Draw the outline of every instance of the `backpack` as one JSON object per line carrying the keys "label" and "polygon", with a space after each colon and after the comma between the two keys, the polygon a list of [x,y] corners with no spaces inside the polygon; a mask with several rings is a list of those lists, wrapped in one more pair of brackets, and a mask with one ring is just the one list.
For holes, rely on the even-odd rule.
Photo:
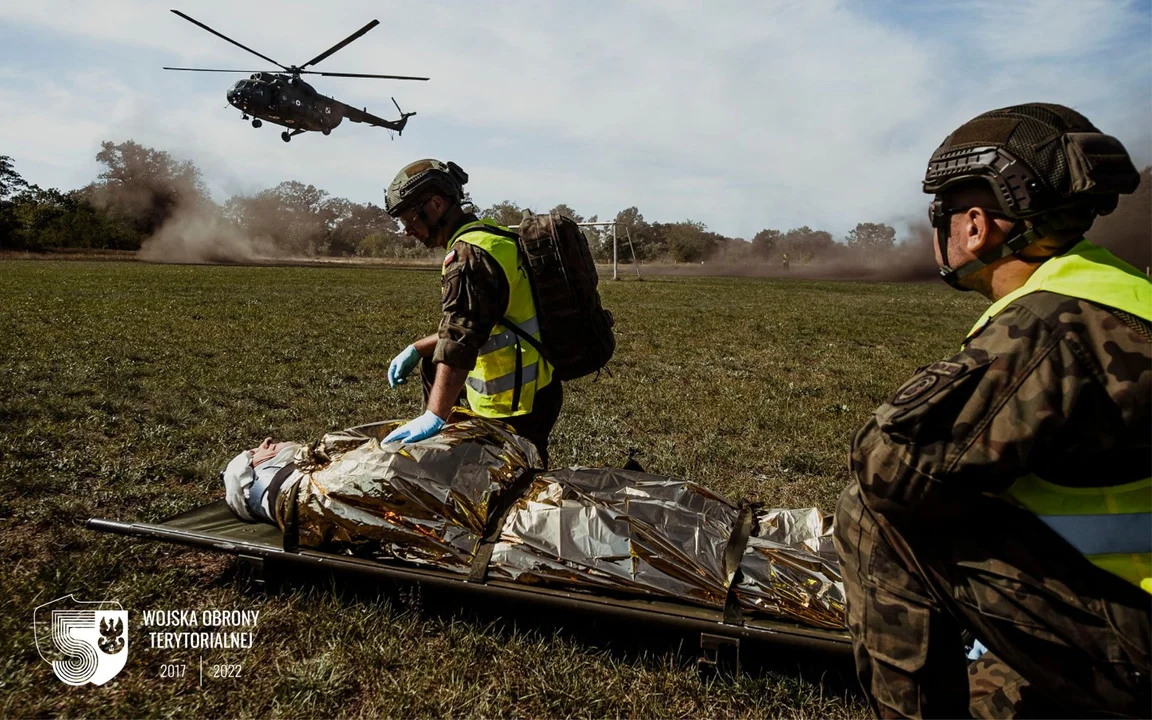
{"label": "backpack", "polygon": [[[598,289],[598,275],[586,238],[575,221],[557,213],[527,216],[520,224],[518,233],[508,230],[506,236],[516,238],[528,274],[540,328],[541,342],[505,318],[500,322],[535,348],[554,368],[553,377],[563,381],[575,379],[599,371],[607,365],[615,349],[612,314],[602,307]],[[489,225],[476,229],[502,234]]]}

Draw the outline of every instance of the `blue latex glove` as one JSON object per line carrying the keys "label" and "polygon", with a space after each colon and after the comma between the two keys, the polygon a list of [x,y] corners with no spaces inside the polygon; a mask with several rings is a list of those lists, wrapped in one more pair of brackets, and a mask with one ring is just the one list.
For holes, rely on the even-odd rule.
{"label": "blue latex glove", "polygon": [[443,428],[445,421],[429,410],[419,417],[398,428],[385,437],[382,442],[386,443],[403,440],[405,444],[411,444],[435,435]]}
{"label": "blue latex glove", "polygon": [[409,345],[391,361],[388,371],[388,380],[391,387],[395,387],[406,382],[406,378],[420,361],[420,356],[413,344]]}
{"label": "blue latex glove", "polygon": [[978,660],[983,654],[987,652],[987,648],[978,640],[974,640],[973,648],[968,652],[967,659],[970,661]]}

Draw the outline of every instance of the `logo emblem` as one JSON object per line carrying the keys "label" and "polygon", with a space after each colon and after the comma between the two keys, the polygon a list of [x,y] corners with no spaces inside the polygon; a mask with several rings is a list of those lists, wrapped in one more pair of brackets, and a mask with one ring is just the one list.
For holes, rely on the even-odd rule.
{"label": "logo emblem", "polygon": [[80,601],[70,594],[41,605],[33,610],[34,635],[38,652],[43,660],[50,664],[57,677],[67,685],[78,686],[87,683],[102,685],[117,675],[125,666],[128,653],[128,613],[115,601]]}
{"label": "logo emblem", "polygon": [[892,401],[892,405],[901,405],[906,404],[921,397],[935,386],[941,377],[933,372],[928,372],[909,381],[896,393]]}

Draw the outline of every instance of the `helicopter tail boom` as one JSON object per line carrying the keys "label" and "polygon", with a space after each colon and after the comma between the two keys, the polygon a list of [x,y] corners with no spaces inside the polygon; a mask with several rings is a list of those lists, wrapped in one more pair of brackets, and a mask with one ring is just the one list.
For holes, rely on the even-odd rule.
{"label": "helicopter tail boom", "polygon": [[401,117],[399,120],[393,121],[382,118],[369,113],[365,110],[361,110],[348,106],[344,113],[344,117],[353,122],[364,123],[389,129],[401,134],[407,123],[408,119],[416,114],[416,112],[403,112],[393,98]]}

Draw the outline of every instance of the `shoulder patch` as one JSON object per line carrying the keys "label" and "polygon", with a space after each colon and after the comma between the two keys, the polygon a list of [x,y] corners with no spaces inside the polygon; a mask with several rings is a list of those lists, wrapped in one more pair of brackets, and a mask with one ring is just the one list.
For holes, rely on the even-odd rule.
{"label": "shoulder patch", "polygon": [[965,370],[965,366],[960,363],[949,361],[939,361],[930,365],[925,369],[929,372],[951,378],[956,377]]}
{"label": "shoulder patch", "polygon": [[443,264],[445,266],[449,265],[456,257],[457,253],[456,249],[451,250],[445,257]]}
{"label": "shoulder patch", "polygon": [[892,405],[902,405],[910,402],[920,397],[932,389],[936,385],[939,380],[939,375],[931,372],[927,372],[912,378],[895,393],[891,401]]}
{"label": "shoulder patch", "polygon": [[896,391],[889,403],[894,406],[902,406],[913,402],[938,388],[942,388],[965,373],[968,368],[965,364],[953,361],[937,361],[918,370],[914,376]]}
{"label": "shoulder patch", "polygon": [[985,353],[958,356],[954,359],[934,362],[920,369],[893,394],[889,400],[876,411],[876,416],[882,427],[888,427],[900,418],[923,412],[923,409],[940,402],[949,395],[958,384],[974,377],[981,377],[996,357]]}

